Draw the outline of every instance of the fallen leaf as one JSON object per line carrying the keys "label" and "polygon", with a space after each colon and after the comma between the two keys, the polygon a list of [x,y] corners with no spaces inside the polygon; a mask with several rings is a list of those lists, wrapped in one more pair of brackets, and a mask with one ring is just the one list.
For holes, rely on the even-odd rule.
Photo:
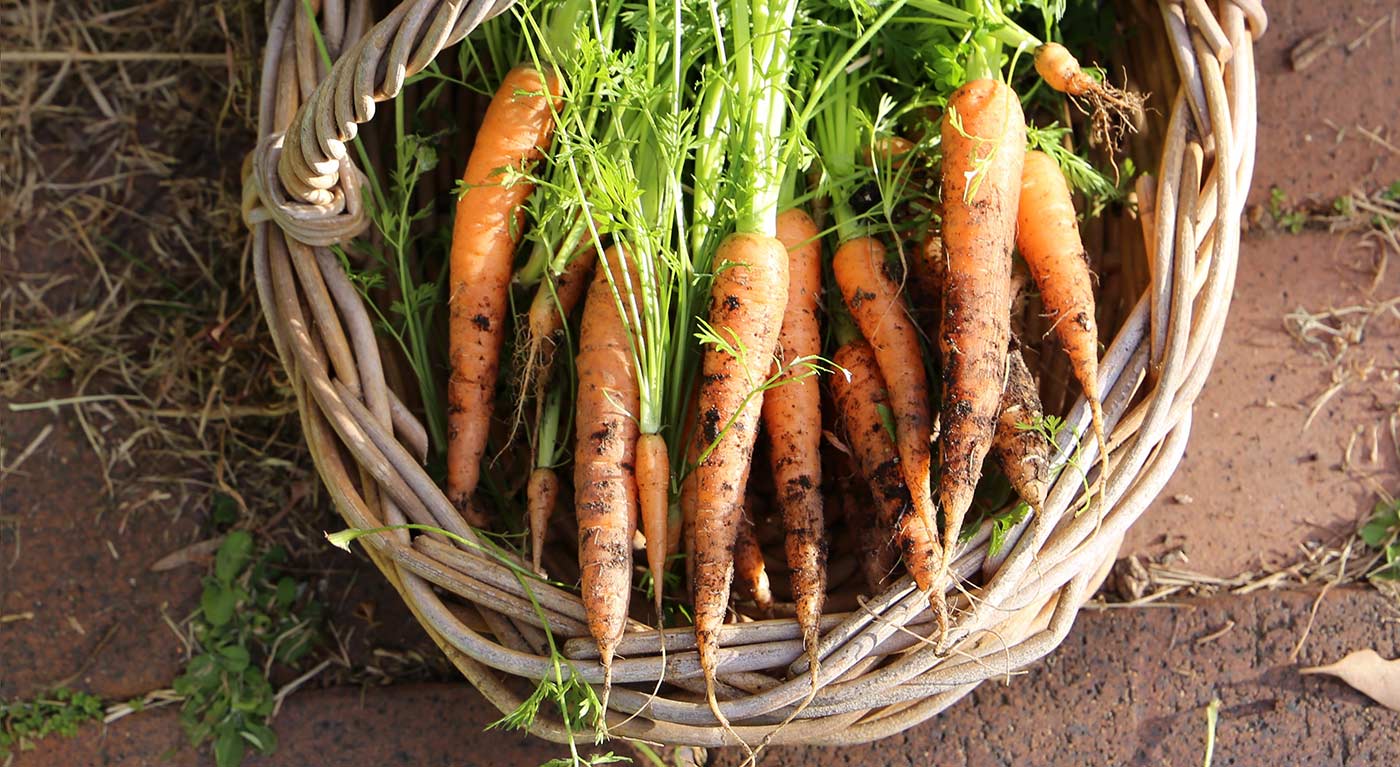
{"label": "fallen leaf", "polygon": [[1305,668],[1300,670],[1300,674],[1324,674],[1337,677],[1382,705],[1394,711],[1400,711],[1400,659],[1386,660],[1371,649],[1352,652],[1341,660],[1330,665]]}
{"label": "fallen leaf", "polygon": [[158,560],[149,567],[150,572],[162,572],[193,564],[206,565],[212,560],[213,554],[217,551],[225,536],[219,536],[214,538],[192,544],[170,553]]}

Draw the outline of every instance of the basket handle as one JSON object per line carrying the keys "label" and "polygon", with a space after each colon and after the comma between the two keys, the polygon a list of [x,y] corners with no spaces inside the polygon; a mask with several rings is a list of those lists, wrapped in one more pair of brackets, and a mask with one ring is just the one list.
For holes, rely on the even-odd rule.
{"label": "basket handle", "polygon": [[[244,221],[250,226],[270,220],[297,240],[320,247],[345,242],[363,232],[369,223],[358,194],[363,176],[348,155],[346,144],[357,135],[358,125],[374,118],[376,103],[397,97],[407,79],[428,66],[443,49],[461,41],[482,23],[511,7],[517,0],[406,0],[338,55],[332,67],[282,130],[272,123],[278,101],[299,87],[294,71],[289,79],[279,76],[288,33],[297,33],[296,46],[310,45],[310,24],[304,24],[307,0],[280,0],[269,21],[268,43],[264,55],[259,102],[259,141],[244,169]],[[336,28],[323,30],[325,40],[334,44],[361,26],[357,23],[367,11],[367,0],[350,0],[350,13],[344,13],[345,0],[310,0]]]}

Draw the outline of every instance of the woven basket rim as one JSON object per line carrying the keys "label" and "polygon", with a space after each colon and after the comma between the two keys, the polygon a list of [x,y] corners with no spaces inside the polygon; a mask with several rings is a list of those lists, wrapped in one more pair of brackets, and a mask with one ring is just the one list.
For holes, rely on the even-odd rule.
{"label": "woven basket rim", "polygon": [[[963,579],[985,568],[992,576],[972,594],[953,592],[961,611],[950,630],[946,655],[911,638],[906,628],[927,620],[927,601],[906,575],[851,613],[826,616],[821,641],[820,691],[806,704],[814,684],[792,621],[758,621],[725,628],[719,673],[736,694],[720,706],[735,727],[721,730],[707,704],[652,691],[661,676],[681,690],[692,687],[700,669],[682,631],[665,632],[666,653],[654,628],[630,633],[614,667],[609,719],[611,734],[677,745],[719,746],[752,743],[851,744],[889,736],[934,716],[988,678],[1003,676],[1046,655],[1064,640],[1079,609],[1105,579],[1126,531],[1162,489],[1185,451],[1192,411],[1218,350],[1237,264],[1241,214],[1253,171],[1256,114],[1253,42],[1266,28],[1259,0],[1223,0],[1217,15],[1204,0],[1157,0],[1180,85],[1174,96],[1142,232],[1153,278],[1102,357],[1099,371],[1105,421],[1115,445],[1101,515],[1073,514],[1084,483],[1065,471],[1047,496],[1042,510],[1015,531],[1003,554],[988,561],[986,529],[964,546],[953,567]],[[406,79],[515,0],[406,0],[377,24],[370,24],[368,0],[321,0],[318,23],[336,63],[328,72],[314,54],[312,27],[301,0],[271,2],[259,104],[258,143],[245,167],[244,217],[252,232],[256,289],[277,350],[296,391],[302,425],[314,462],[342,517],[357,529],[412,522],[445,528],[469,543],[455,547],[439,536],[396,531],[362,538],[366,551],[456,667],[503,713],[518,707],[523,695],[499,673],[530,681],[550,674],[540,616],[560,637],[588,636],[577,594],[533,583],[534,606],[515,570],[483,552],[480,540],[423,469],[427,432],[387,384],[369,313],[330,246],[362,235],[369,223],[358,194],[362,177],[345,150],[358,125],[374,117],[376,103],[397,96]],[[1082,398],[1070,409],[1057,450],[1063,460],[1089,424],[1088,406]],[[586,642],[563,643],[584,681],[602,683],[602,671]],[[560,722],[541,715],[530,730],[561,743],[573,737]],[[1091,440],[1080,451],[1081,460],[1098,465]],[[761,672],[786,668],[781,679]]]}

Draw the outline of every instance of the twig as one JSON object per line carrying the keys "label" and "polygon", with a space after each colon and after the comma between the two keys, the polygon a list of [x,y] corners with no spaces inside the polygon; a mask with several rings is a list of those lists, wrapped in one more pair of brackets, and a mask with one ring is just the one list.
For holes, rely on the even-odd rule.
{"label": "twig", "polygon": [[1200,646],[1216,640],[1222,637],[1231,631],[1236,625],[1235,621],[1229,619],[1223,627],[1216,631],[1201,637],[1195,641],[1196,646]]}
{"label": "twig", "polygon": [[203,65],[222,65],[226,63],[226,53],[139,51],[112,51],[102,52],[22,50],[9,52],[0,56],[0,64],[69,63],[181,62]]}

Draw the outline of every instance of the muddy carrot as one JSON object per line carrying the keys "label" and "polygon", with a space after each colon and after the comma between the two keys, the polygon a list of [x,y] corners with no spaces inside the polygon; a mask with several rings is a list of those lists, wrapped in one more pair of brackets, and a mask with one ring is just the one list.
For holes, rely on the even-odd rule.
{"label": "muddy carrot", "polygon": [[791,209],[778,216],[777,236],[787,250],[789,266],[788,300],[779,335],[780,358],[776,364],[784,366],[784,378],[765,394],[762,417],[768,435],[772,473],[785,532],[785,553],[790,572],[796,615],[808,651],[814,651],[825,594],[827,544],[825,538],[820,447],[822,422],[821,394],[817,379],[792,365],[795,360],[815,358],[821,351],[819,308],[821,289],[821,246],[817,226],[803,210]]}
{"label": "muddy carrot", "polygon": [[701,458],[694,471],[696,502],[694,541],[695,557],[693,588],[697,642],[701,665],[711,682],[717,665],[719,631],[726,614],[733,573],[733,551],[763,398],[762,384],[771,366],[786,303],[789,278],[787,249],[774,237],[750,233],[734,233],[724,240],[715,254],[716,273],[712,285],[707,322],[722,346],[712,342],[703,350],[698,400],[697,449]]}
{"label": "muddy carrot", "polygon": [[1043,413],[1035,382],[1025,362],[1017,340],[1013,337],[1008,355],[1007,378],[993,442],[992,452],[1013,488],[1035,512],[1039,514],[1051,478],[1050,463],[1050,445],[1038,430],[1030,428],[1043,422]]}
{"label": "muddy carrot", "polygon": [[581,323],[577,361],[578,381],[574,477],[576,513],[579,527],[579,556],[583,602],[590,632],[598,644],[605,673],[610,679],[613,654],[625,628],[632,576],[632,539],[636,528],[639,502],[635,470],[638,429],[635,417],[640,394],[628,332],[618,308],[619,298],[608,278],[607,271],[618,277],[617,293],[626,295],[621,251],[613,247],[605,256],[613,266],[608,270],[599,269],[590,286]]}
{"label": "muddy carrot", "polygon": [[541,159],[553,133],[555,104],[543,94],[559,95],[558,79],[522,65],[508,73],[488,108],[462,179],[467,190],[458,200],[450,250],[449,293],[450,376],[448,386],[448,497],[468,521],[482,527],[489,521],[471,502],[487,440],[504,333],[512,261],[524,219],[524,204],[535,186],[526,180],[502,177],[501,168],[524,169]]}
{"label": "muddy carrot", "polygon": [[1098,340],[1092,279],[1087,255],[1078,231],[1077,219],[1068,185],[1057,163],[1049,156],[1038,151],[1027,152],[1021,183],[1017,245],[1041,294],[1042,303],[1090,407],[1093,429],[1103,462],[1100,481],[1107,476],[1108,457],[1098,380]]}
{"label": "muddy carrot", "polygon": [[967,82],[951,96],[940,134],[944,153],[942,180],[944,275],[941,323],[938,340],[943,367],[943,402],[939,440],[941,465],[939,493],[943,516],[943,548],[939,582],[946,578],[956,547],[962,522],[972,502],[982,464],[992,442],[1001,399],[1009,339],[1011,262],[1026,136],[1024,119],[1017,95],[997,79],[988,78]]}
{"label": "muddy carrot", "polygon": [[831,376],[833,391],[843,425],[842,430],[862,475],[874,496],[876,512],[882,528],[892,531],[902,559],[920,588],[926,590],[935,586],[932,579],[938,564],[940,546],[935,531],[926,526],[914,510],[908,487],[903,478],[895,439],[888,422],[890,398],[873,348],[863,339],[855,339],[842,346],[836,353],[833,362],[848,373]]}

